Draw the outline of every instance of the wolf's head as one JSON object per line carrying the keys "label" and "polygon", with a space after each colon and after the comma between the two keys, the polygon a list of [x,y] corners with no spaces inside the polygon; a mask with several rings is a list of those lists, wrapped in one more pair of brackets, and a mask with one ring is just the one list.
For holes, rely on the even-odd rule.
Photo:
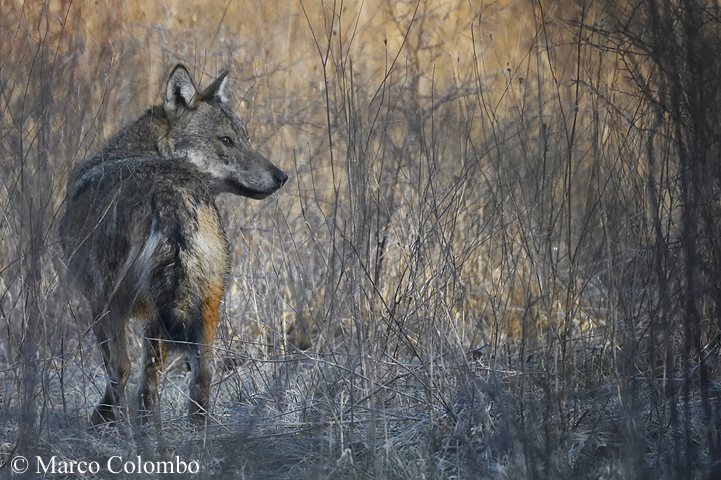
{"label": "wolf's head", "polygon": [[199,92],[187,69],[181,65],[177,65],[170,74],[165,91],[163,106],[169,129],[157,143],[163,156],[187,159],[211,177],[210,192],[214,195],[224,192],[260,199],[272,194],[286,182],[288,176],[252,147],[246,127],[225,103],[224,91],[227,80],[227,71],[222,73],[205,91]]}

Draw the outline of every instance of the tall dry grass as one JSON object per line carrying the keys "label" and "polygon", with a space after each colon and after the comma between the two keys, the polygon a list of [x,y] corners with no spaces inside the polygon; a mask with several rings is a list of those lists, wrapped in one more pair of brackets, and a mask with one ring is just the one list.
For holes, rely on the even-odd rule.
{"label": "tall dry grass", "polygon": [[[0,18],[1,183],[0,312],[4,320],[0,340],[0,434],[5,473],[15,455],[104,460],[113,455],[197,459],[208,476],[270,478],[714,478],[719,472],[719,202],[718,131],[719,25],[713,4],[686,2],[404,2],[229,2],[224,5],[4,1]],[[87,432],[87,418],[105,383],[84,303],[65,281],[55,233],[69,168],[159,98],[168,72],[176,62],[186,63],[202,85],[228,67],[239,116],[246,120],[256,146],[292,176],[281,192],[263,204],[226,196],[218,200],[233,249],[233,265],[219,329],[211,427],[195,431],[182,419],[184,367],[176,360],[163,377],[161,420],[144,437],[127,425]]]}

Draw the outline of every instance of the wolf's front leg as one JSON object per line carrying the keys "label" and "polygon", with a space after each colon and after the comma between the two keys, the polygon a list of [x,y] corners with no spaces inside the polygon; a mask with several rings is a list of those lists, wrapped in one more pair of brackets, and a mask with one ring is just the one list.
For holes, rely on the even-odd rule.
{"label": "wolf's front leg", "polygon": [[209,394],[212,377],[211,361],[212,357],[212,348],[219,316],[219,307],[223,292],[222,278],[218,278],[215,284],[207,289],[208,294],[203,302],[202,313],[202,338],[191,350],[188,355],[192,373],[189,393],[190,399],[189,410],[190,418],[195,422],[200,424],[205,422],[209,404]]}

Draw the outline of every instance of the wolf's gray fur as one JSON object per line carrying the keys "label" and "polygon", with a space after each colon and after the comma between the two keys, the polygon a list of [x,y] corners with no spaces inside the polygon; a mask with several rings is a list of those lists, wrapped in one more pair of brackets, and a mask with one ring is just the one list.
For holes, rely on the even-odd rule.
{"label": "wolf's gray fur", "polygon": [[225,276],[229,267],[229,247],[213,197],[223,191],[261,200],[284,185],[288,176],[251,147],[245,126],[225,104],[226,71],[205,90],[199,93],[187,69],[179,64],[170,74],[163,97],[163,104],[151,107],[142,117],[116,134],[100,150],[74,168],[68,182],[65,213],[61,222],[60,233],[70,276],[89,302],[94,320],[93,326],[108,373],[106,393],[90,419],[95,424],[117,420],[130,368],[126,333],[129,316],[147,317],[143,342],[143,356],[138,389],[138,408],[142,417],[153,409],[157,396],[157,374],[170,346],[187,352],[193,374],[189,393],[191,418],[202,421],[207,410],[212,373],[209,363]]}

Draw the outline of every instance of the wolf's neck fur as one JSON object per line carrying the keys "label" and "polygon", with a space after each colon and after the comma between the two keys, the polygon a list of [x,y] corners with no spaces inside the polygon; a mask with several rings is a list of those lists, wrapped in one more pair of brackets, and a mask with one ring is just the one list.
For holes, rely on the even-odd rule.
{"label": "wolf's neck fur", "polygon": [[71,177],[76,179],[94,167],[104,162],[109,161],[136,157],[161,159],[165,157],[159,148],[169,129],[169,123],[165,111],[161,105],[157,105],[150,108],[138,119],[115,134],[91,157],[77,165]]}
{"label": "wolf's neck fur", "polygon": [[[134,156],[149,158],[161,158],[162,155],[158,144],[167,133],[169,127],[166,114],[162,106],[154,106],[147,110],[139,119],[113,136],[99,151],[96,156],[102,157],[99,161],[120,158],[126,158]],[[133,146],[132,152],[128,151],[128,146]]]}

